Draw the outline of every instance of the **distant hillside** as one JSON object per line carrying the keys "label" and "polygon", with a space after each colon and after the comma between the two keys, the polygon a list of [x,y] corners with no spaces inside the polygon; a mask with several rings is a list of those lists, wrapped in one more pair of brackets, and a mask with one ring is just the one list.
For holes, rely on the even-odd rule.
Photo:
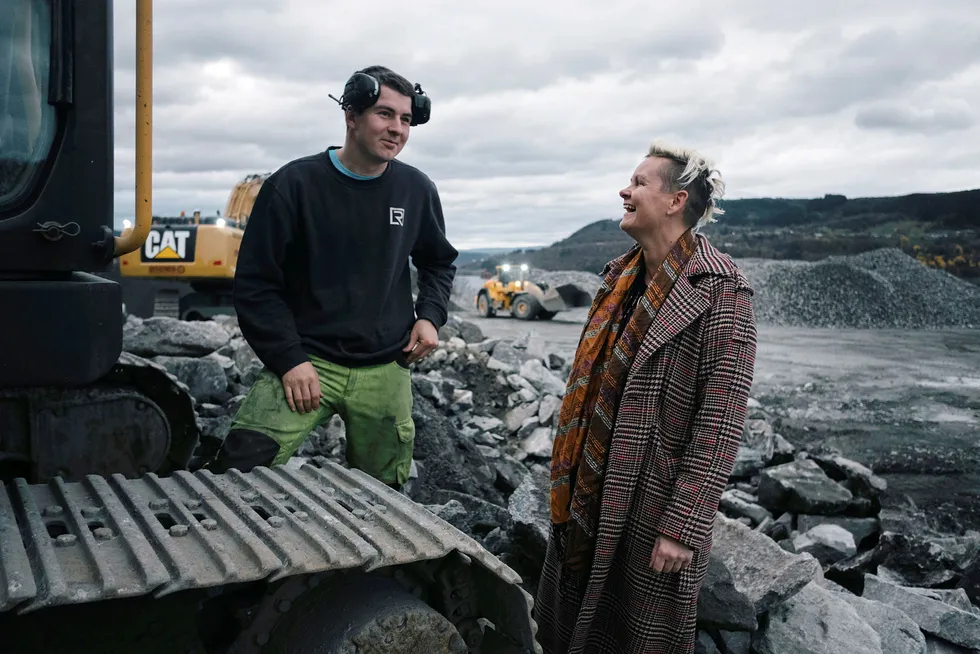
{"label": "distant hillside", "polygon": [[848,198],[842,195],[830,194],[818,199],[790,199],[768,198],[731,200],[720,204],[726,212],[724,217],[727,222],[769,227],[817,226],[829,228],[865,230],[871,227],[911,221],[926,224],[935,229],[949,230],[974,229],[980,227],[980,189],[947,193],[920,193],[894,197]]}
{"label": "distant hillside", "polygon": [[477,250],[460,250],[456,261],[456,265],[461,267],[480,262],[488,258],[496,255],[505,254],[511,251],[507,248],[484,248]]}
{"label": "distant hillside", "polygon": [[[817,260],[831,255],[854,254],[884,247],[897,247],[931,266],[942,268],[961,277],[980,282],[980,189],[950,193],[850,199],[832,193],[817,199],[791,199],[769,198],[730,200],[721,204],[726,213],[716,222],[702,231],[720,249],[738,258]],[[632,241],[620,228],[618,218],[595,221],[562,240],[532,252],[519,251],[506,255],[510,260],[518,257],[534,266],[548,270],[583,270],[599,272],[604,264],[627,249]],[[490,269],[501,256],[491,256],[477,265]]]}

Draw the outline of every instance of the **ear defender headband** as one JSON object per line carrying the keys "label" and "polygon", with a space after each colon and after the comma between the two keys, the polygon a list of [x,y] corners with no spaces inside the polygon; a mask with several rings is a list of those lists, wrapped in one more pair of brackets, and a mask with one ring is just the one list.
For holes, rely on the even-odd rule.
{"label": "ear defender headband", "polygon": [[[344,108],[356,111],[361,111],[375,104],[380,96],[381,85],[377,78],[361,72],[356,72],[348,80],[345,85],[343,94],[339,100],[333,96],[329,96]],[[422,89],[420,85],[416,82],[412,99],[412,116],[411,127],[429,122],[431,111],[431,100]]]}

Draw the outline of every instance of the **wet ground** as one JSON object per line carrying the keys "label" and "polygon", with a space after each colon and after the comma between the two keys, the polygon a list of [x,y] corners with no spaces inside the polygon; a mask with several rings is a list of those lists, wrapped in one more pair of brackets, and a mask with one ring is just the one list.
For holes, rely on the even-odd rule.
{"label": "wet ground", "polygon": [[[776,419],[777,431],[797,446],[812,448],[823,444],[838,448],[844,455],[866,464],[889,481],[885,506],[911,501],[929,511],[947,528],[980,528],[980,330],[921,331],[905,330],[811,329],[759,325],[758,353],[752,394]],[[529,329],[537,331],[557,353],[571,357],[581,331],[584,309],[557,315],[551,322],[525,322],[506,317],[485,319],[467,311],[458,315],[479,325],[487,336],[513,337]]]}

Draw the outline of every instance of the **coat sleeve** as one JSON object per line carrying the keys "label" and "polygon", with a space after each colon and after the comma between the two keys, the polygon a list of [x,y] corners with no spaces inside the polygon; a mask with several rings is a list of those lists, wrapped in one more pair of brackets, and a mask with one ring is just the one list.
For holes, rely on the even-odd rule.
{"label": "coat sleeve", "polygon": [[658,520],[657,533],[665,535],[695,550],[700,548],[712,526],[721,495],[733,469],[743,432],[749,394],[753,381],[756,350],[756,325],[751,301],[752,291],[748,287],[726,284],[726,288],[716,298],[704,332],[698,378],[701,391],[691,428],[691,437],[681,458],[677,476],[668,505]]}

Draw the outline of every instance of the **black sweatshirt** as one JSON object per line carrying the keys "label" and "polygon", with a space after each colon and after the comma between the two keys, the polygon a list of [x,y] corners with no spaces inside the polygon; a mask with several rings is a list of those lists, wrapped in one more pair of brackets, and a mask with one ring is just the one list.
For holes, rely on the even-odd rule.
{"label": "black sweatshirt", "polygon": [[[289,162],[269,177],[260,188],[242,238],[234,282],[234,304],[243,335],[261,361],[280,377],[312,354],[350,368],[405,360],[402,352],[417,318],[428,319],[438,328],[445,324],[458,251],[447,241],[440,198],[433,182],[418,169],[393,159],[380,176],[362,181],[345,175],[330,162],[328,151]],[[409,255],[418,272],[418,299],[412,303]]]}

